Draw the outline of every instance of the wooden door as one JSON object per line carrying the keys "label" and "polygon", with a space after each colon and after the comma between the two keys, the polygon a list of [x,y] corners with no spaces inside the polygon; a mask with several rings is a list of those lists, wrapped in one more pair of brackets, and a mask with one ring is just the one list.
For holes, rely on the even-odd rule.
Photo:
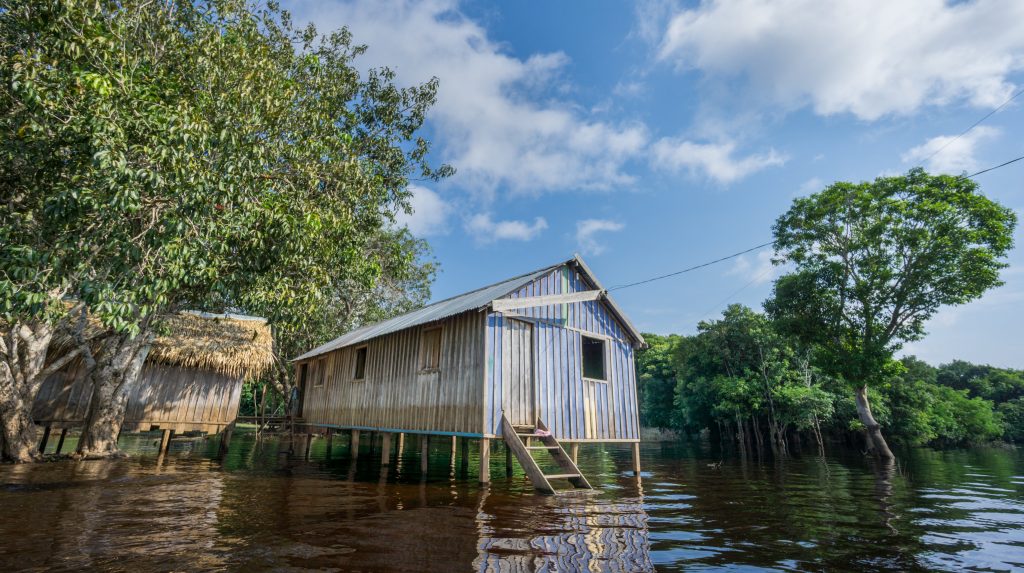
{"label": "wooden door", "polygon": [[536,421],[536,399],[534,385],[533,339],[533,325],[528,322],[506,318],[502,362],[504,395],[503,406],[512,425],[534,425]]}

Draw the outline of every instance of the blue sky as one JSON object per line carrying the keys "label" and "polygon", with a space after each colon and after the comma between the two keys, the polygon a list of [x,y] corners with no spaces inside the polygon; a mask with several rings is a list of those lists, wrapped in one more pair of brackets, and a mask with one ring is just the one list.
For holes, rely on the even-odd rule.
{"label": "blue sky", "polygon": [[[442,183],[415,186],[415,214],[401,221],[429,241],[442,268],[433,295],[442,298],[581,253],[608,287],[684,268],[768,241],[772,222],[793,200],[837,180],[868,180],[923,164],[932,171],[972,172],[1024,154],[1024,95],[930,159],[931,154],[1024,86],[1024,2],[1013,0],[946,3],[939,0],[847,0],[825,3],[814,0],[686,2],[514,2],[286,1],[298,21],[313,21],[324,31],[347,25],[368,48],[361,67],[391,66],[406,85],[439,77],[439,95],[426,127],[436,161],[453,163],[459,173]],[[764,251],[672,279],[615,292],[615,298],[643,331],[693,333],[699,320],[715,317],[730,301],[760,307],[778,273]],[[1024,250],[1012,253],[1004,285],[973,304],[941,311],[929,324],[929,336],[906,349],[933,364],[956,358],[1024,368],[1018,341],[1024,319]],[[1020,213],[1024,207],[1023,162],[979,177],[983,192]]]}

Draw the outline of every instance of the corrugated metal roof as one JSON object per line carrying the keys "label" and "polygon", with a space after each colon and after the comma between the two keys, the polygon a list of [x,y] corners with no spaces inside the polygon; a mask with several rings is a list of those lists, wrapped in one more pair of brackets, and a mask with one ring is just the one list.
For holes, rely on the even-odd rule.
{"label": "corrugated metal roof", "polygon": [[380,322],[355,329],[334,340],[312,350],[294,359],[302,360],[344,347],[364,342],[373,338],[446,318],[467,311],[482,308],[495,299],[506,295],[526,284],[565,264],[560,263],[447,299],[436,302],[417,310]]}

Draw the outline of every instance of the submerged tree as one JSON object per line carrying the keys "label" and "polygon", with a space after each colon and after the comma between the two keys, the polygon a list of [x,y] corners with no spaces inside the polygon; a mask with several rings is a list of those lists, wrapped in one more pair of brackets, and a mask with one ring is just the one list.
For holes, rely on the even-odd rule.
{"label": "submerged tree", "polygon": [[985,291],[1001,284],[998,272],[1007,265],[1000,260],[1011,250],[1016,218],[1011,210],[979,194],[975,181],[962,177],[932,176],[917,168],[902,176],[879,178],[869,183],[836,183],[809,197],[796,199],[789,210],[774,225],[776,252],[780,260],[795,263],[796,271],[777,280],[773,298],[765,304],[770,314],[789,331],[822,348],[823,367],[853,385],[859,419],[867,431],[871,447],[882,457],[894,457],[869,406],[868,387],[886,379],[893,354],[905,342],[923,337],[925,323],[941,306],[963,304],[980,297]]}

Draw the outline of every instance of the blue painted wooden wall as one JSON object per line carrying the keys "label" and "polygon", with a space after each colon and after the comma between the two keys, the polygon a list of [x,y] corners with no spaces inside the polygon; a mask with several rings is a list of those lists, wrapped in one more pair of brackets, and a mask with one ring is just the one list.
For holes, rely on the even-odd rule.
{"label": "blue painted wooden wall", "polygon": [[[540,416],[557,438],[567,440],[639,440],[634,350],[628,334],[602,301],[590,301],[578,303],[519,309],[513,313],[531,318],[534,325],[534,341],[535,385]],[[500,435],[503,388],[507,381],[502,379],[503,350],[507,345],[502,344],[505,322],[509,319],[500,312],[487,315],[486,342],[484,425],[486,434]],[[594,289],[575,269],[566,265],[526,285],[509,297],[514,298],[567,293]],[[606,338],[607,382],[585,380],[582,375],[581,338],[586,332]]]}

